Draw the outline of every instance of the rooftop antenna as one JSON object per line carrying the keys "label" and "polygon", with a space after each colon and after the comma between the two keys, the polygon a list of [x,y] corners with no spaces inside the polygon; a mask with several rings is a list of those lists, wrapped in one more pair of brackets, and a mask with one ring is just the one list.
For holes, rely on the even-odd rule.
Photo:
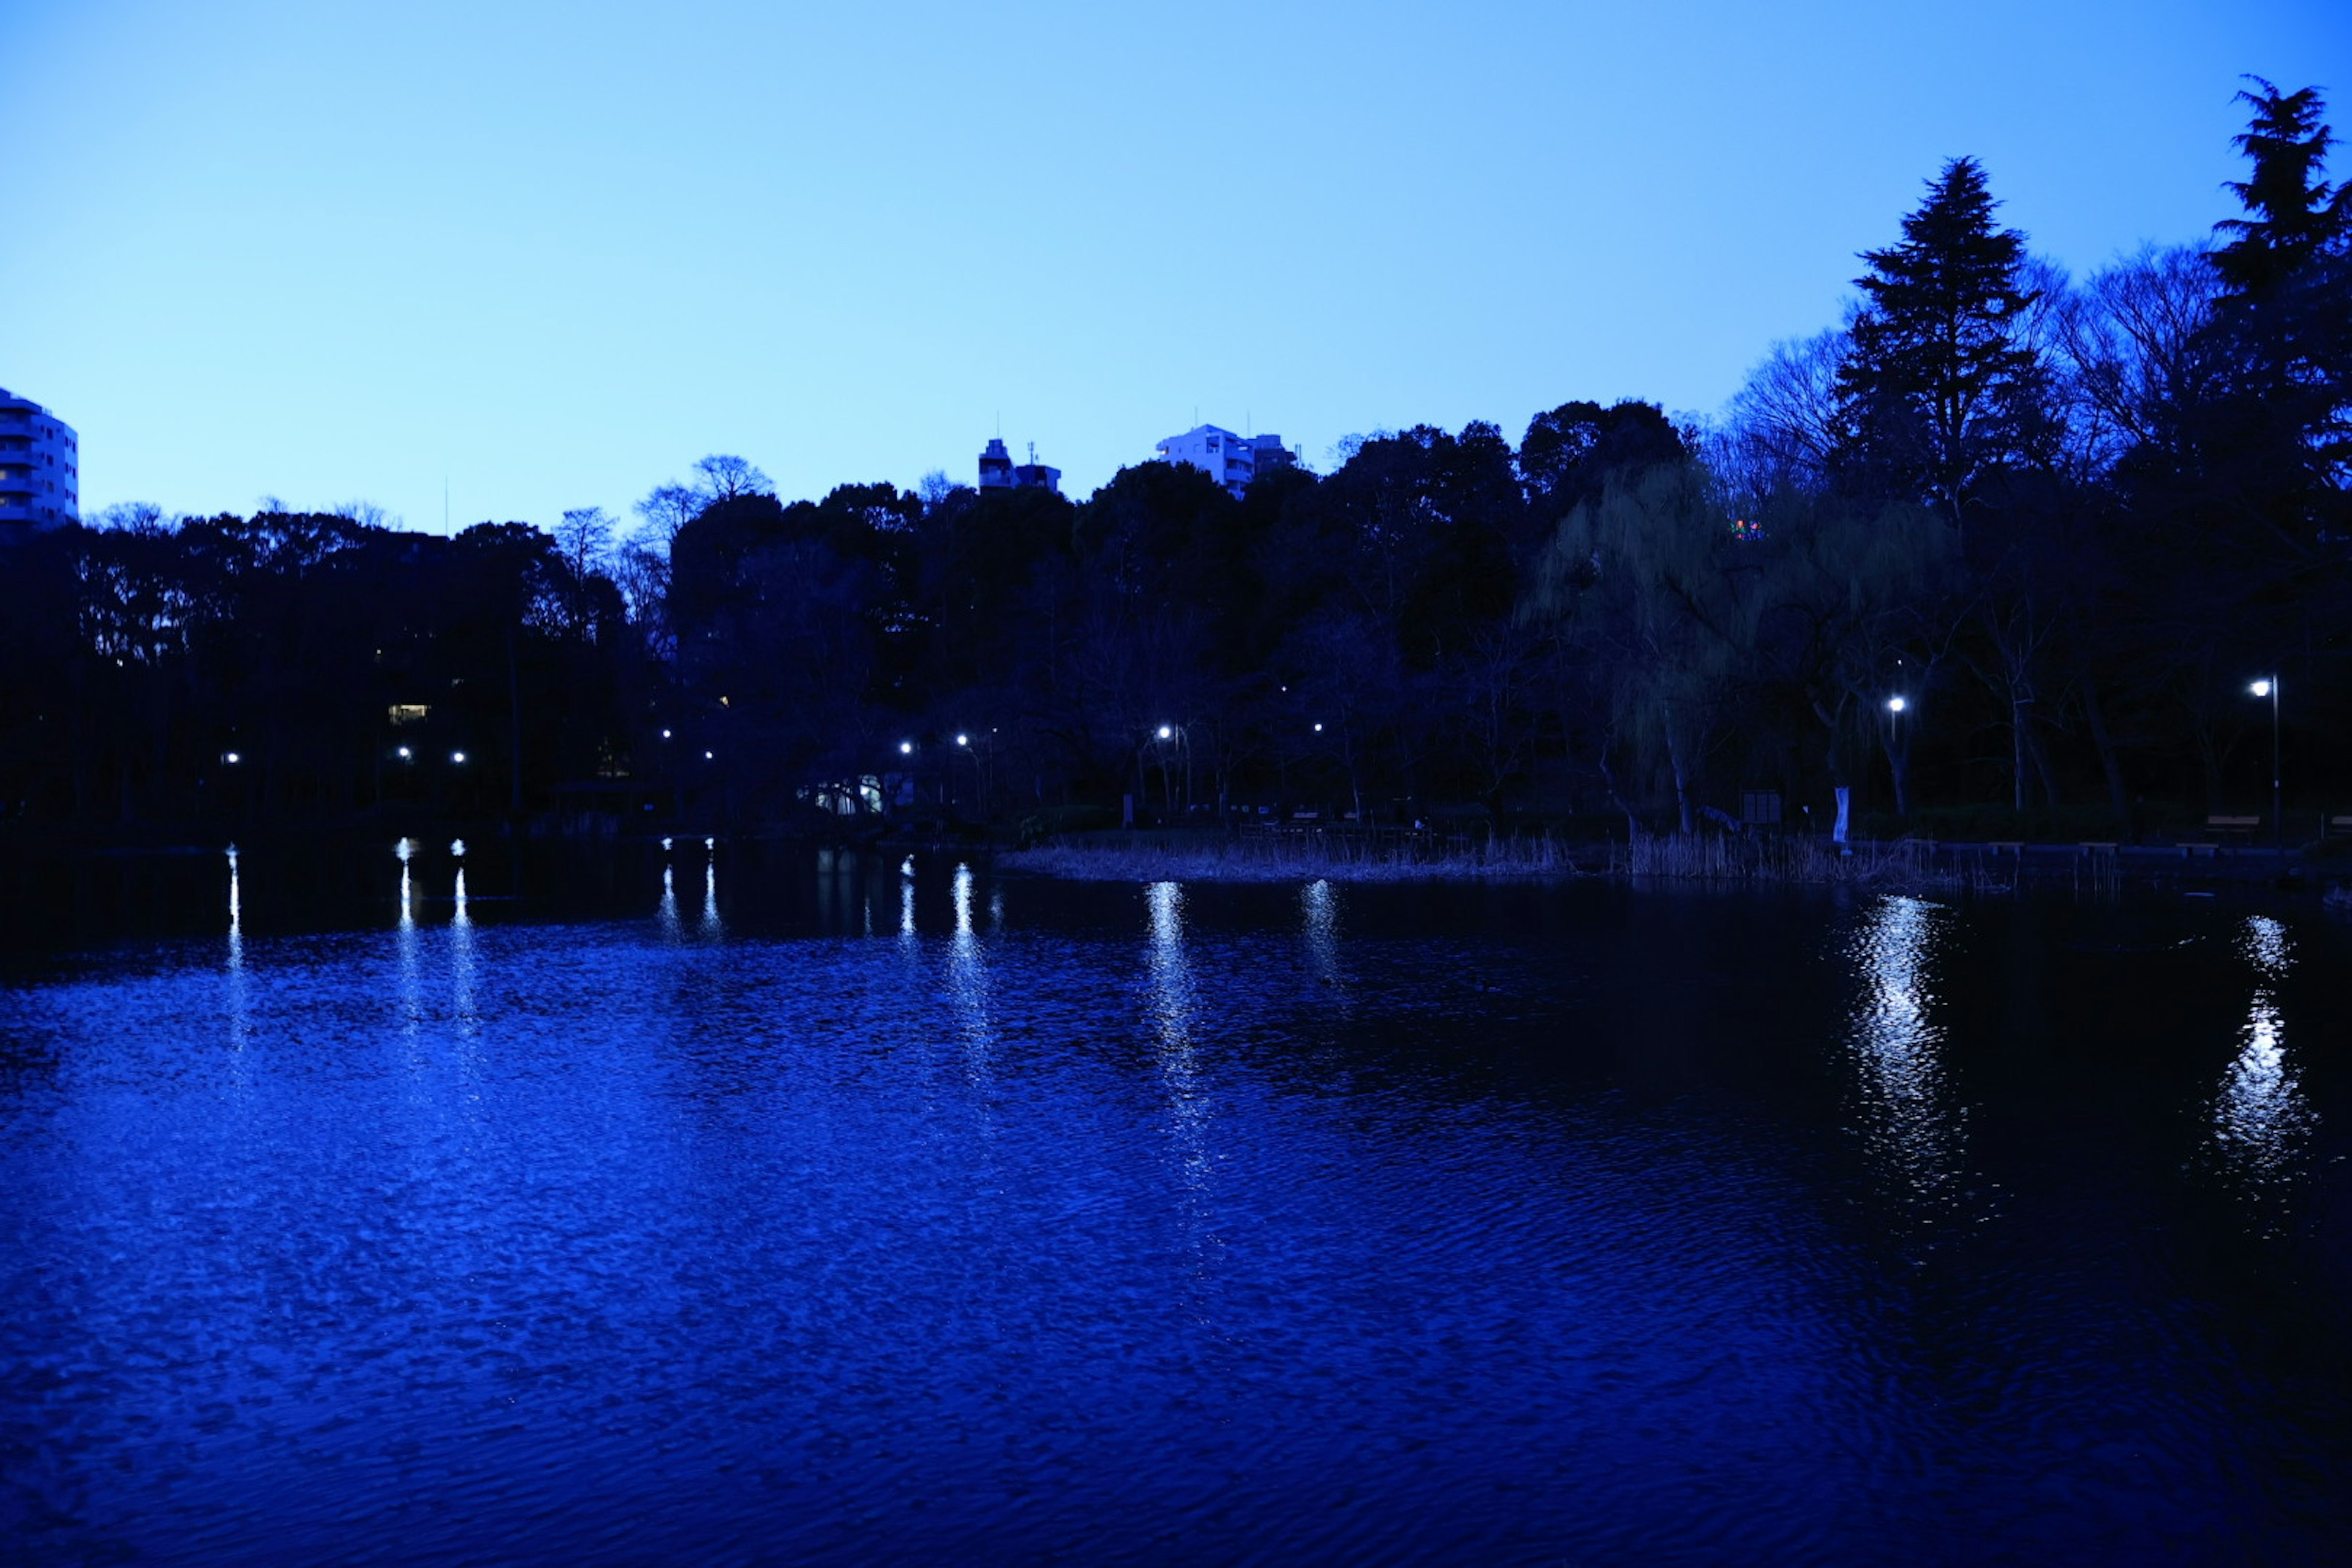
{"label": "rooftop antenna", "polygon": [[1033,439],[1027,445],[1029,462],[1032,467],[1035,466],[1036,458],[1034,443]]}

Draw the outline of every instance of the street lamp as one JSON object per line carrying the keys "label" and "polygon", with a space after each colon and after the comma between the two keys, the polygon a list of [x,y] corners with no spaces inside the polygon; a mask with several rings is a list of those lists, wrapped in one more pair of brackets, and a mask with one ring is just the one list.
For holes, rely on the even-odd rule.
{"label": "street lamp", "polygon": [[911,755],[914,749],[912,741],[903,741],[899,743],[898,750],[902,755]]}
{"label": "street lamp", "polygon": [[463,765],[467,761],[467,754],[463,750],[452,752],[450,760],[453,764]]}
{"label": "street lamp", "polygon": [[235,751],[230,751],[224,753],[223,760],[225,763],[234,766],[241,763],[241,754]]}
{"label": "street lamp", "polygon": [[1889,715],[1886,748],[1891,777],[1894,783],[1897,817],[1907,820],[1907,794],[1905,776],[1905,753],[1901,739],[1901,720],[1907,708],[1907,700],[1903,694],[1889,696],[1885,705]]}
{"label": "street lamp", "polygon": [[406,745],[401,745],[396,748],[395,755],[398,759],[404,762],[413,761],[414,754],[412,748]]}
{"label": "street lamp", "polygon": [[2273,711],[2273,773],[2274,855],[2283,860],[2283,797],[2281,760],[2280,693],[2281,680],[2274,673],[2269,678],[2253,681],[2249,688],[2250,693],[2257,699],[2269,698]]}

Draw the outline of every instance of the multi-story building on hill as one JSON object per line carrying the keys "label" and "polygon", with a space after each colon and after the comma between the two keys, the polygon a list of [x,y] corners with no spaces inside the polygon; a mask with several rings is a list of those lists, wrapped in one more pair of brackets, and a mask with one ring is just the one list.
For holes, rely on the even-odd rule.
{"label": "multi-story building on hill", "polygon": [[78,440],[74,430],[40,405],[0,388],[0,535],[44,530],[79,521]]}
{"label": "multi-story building on hill", "polygon": [[1244,437],[1212,425],[1202,425],[1188,432],[1160,441],[1156,449],[1161,460],[1192,465],[1211,476],[1238,500],[1256,476],[1292,464],[1295,456],[1283,447],[1278,435]]}

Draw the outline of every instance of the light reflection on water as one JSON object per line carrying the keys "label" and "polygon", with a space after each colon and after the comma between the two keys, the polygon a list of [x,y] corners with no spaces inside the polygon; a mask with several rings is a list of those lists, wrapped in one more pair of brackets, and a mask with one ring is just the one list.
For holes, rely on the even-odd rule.
{"label": "light reflection on water", "polygon": [[1318,879],[1308,883],[1301,891],[1305,940],[1311,970],[1318,982],[1338,991],[1344,984],[1339,960],[1339,917],[1337,894],[1328,879]]}
{"label": "light reflection on water", "polygon": [[947,969],[948,991],[960,1021],[964,1045],[965,1078],[974,1089],[984,1089],[991,1079],[994,1039],[988,974],[972,920],[973,873],[968,864],[959,864],[952,878],[955,927],[950,945]]}
{"label": "light reflection on water", "polygon": [[225,985],[229,1041],[233,1050],[242,1053],[250,1042],[252,1024],[248,984],[245,970],[245,950],[242,925],[241,878],[238,850],[231,845],[226,851],[228,872],[226,951]]}
{"label": "light reflection on water", "polygon": [[[0,1040],[61,1040],[52,1065],[0,1072],[0,1235],[14,1253],[10,1397],[44,1425],[39,1449],[0,1450],[0,1481],[62,1500],[37,1521],[69,1560],[240,1561],[340,1561],[415,1528],[443,1560],[741,1561],[902,1561],[1148,1560],[1180,1531],[1193,1561],[1620,1561],[1641,1538],[1664,1561],[2225,1561],[2245,1518],[2288,1521],[2268,1561],[2305,1561],[2343,1454],[2341,1383],[2270,1384],[2235,1331],[2192,1255],[2287,1247],[2239,1205],[2188,1248],[2178,1213],[2148,1225],[2192,1150],[2218,1150],[2251,1186],[2279,1190],[2321,1134],[2305,1069],[2344,1035],[2308,1007],[2326,934],[2263,918],[2232,921],[2229,987],[2172,1059],[2168,1131],[2138,1124],[2063,1163],[2117,1111],[2113,1085],[2168,1052],[2018,1071],[1973,1003],[2006,981],[1985,910],[1899,899],[1797,915],[1776,960],[1757,952],[1784,911],[1757,904],[1734,921],[1571,905],[1540,938],[1507,893],[1471,937],[1446,922],[1477,905],[1368,889],[1010,886],[967,862],[903,868],[899,942],[856,939],[895,862],[835,858],[812,928],[778,939],[757,900],[772,879],[731,847],[727,944],[682,942],[673,870],[647,854],[597,922],[537,927],[502,898],[437,919],[438,857],[400,865],[397,920],[375,845],[366,931],[285,938],[268,860],[232,865],[226,966],[213,858],[184,963],[0,990]],[[1689,1095],[1620,1078],[1590,1020],[1636,1014],[1708,952],[1740,999],[1675,1011]],[[2116,1270],[2055,1268],[2003,1211],[1917,1271],[1914,1231],[2021,1159],[2050,1163],[2015,1207],[2130,1262]],[[1759,1000],[1817,1021],[1755,1098]],[[2092,1109],[2044,1146],[2010,1134],[2074,1093]],[[2092,977],[2150,976],[2160,961],[2107,956]],[[1869,1169],[1813,1156],[1859,1134]],[[486,842],[473,885],[507,890]]]}
{"label": "light reflection on water", "polygon": [[478,1034],[480,1020],[476,1005],[477,960],[474,928],[468,907],[466,869],[461,865],[456,872],[453,912],[449,932],[453,1007],[461,1042],[470,1043]]}
{"label": "light reflection on water", "polygon": [[2293,945],[2284,923],[2266,915],[2249,915],[2240,931],[2239,951],[2254,969],[2256,977],[2236,1054],[2225,1070],[2213,1106],[2215,1146],[2224,1167],[2244,1194],[2265,1209],[2267,1225],[2282,1221],[2297,1170],[2297,1155],[2316,1122],[2287,1050],[2278,991],[2293,967]]}
{"label": "light reflection on water", "polygon": [[1950,910],[1916,897],[1882,897],[1866,908],[1849,949],[1862,984],[1852,1012],[1848,1038],[1852,1059],[1858,1072],[1858,1119],[1865,1147],[1884,1185],[1918,1223],[1927,1226],[1952,1217],[1961,1195],[1965,1122],[1961,1110],[1951,1105],[1941,1058],[1945,1032],[1937,1020],[1932,960]]}
{"label": "light reflection on water", "polygon": [[666,862],[662,868],[662,891],[656,910],[657,922],[665,936],[674,942],[683,940],[684,931],[675,885],[675,867]]}
{"label": "light reflection on water", "polygon": [[[1212,1250],[1217,1244],[1212,1183],[1213,1161],[1211,1140],[1213,1108],[1196,1037],[1199,1004],[1185,947],[1183,889],[1176,882],[1161,881],[1146,886],[1150,1020],[1157,1044],[1156,1058],[1168,1103],[1171,1163],[1181,1220],[1192,1258],[1194,1284],[1204,1284]],[[1197,1314],[1208,1310],[1198,1299],[1192,1305]]]}

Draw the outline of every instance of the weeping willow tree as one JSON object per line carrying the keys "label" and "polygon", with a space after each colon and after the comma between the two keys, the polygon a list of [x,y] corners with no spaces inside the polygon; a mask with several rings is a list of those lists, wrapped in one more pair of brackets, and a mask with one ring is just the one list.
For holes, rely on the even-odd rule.
{"label": "weeping willow tree", "polygon": [[1751,669],[1759,684],[1782,691],[1819,723],[1822,763],[1833,784],[1861,784],[1873,749],[1884,753],[1899,815],[1908,815],[1912,741],[1931,713],[1969,612],[1956,535],[1925,507],[1903,503],[1860,505],[1832,497],[1783,493],[1759,506],[1750,526],[1759,600]]}
{"label": "weeping willow tree", "polygon": [[1644,805],[1669,792],[1681,831],[1693,832],[1700,811],[1707,762],[1727,726],[1755,638],[1758,596],[1742,552],[1747,547],[1706,468],[1685,463],[1655,467],[1611,479],[1598,501],[1581,502],[1564,518],[1535,563],[1519,610],[1519,623],[1543,632],[1566,667],[1564,688],[1581,702],[1597,737],[1591,758],[1633,830],[1642,831]]}

